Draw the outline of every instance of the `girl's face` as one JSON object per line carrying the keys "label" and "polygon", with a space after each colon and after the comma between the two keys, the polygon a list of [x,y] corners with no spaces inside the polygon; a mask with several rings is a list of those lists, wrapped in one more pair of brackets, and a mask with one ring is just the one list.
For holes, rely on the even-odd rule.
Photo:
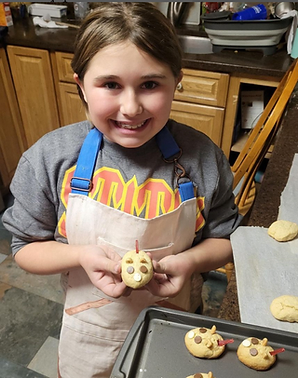
{"label": "girl's face", "polygon": [[168,120],[175,89],[182,76],[176,80],[169,66],[158,61],[138,48],[132,42],[127,41],[102,48],[90,61],[82,83],[75,73],[74,78],[81,88],[88,106],[89,117],[94,126],[104,134],[109,140],[127,148],[136,148],[147,142],[161,130]]}

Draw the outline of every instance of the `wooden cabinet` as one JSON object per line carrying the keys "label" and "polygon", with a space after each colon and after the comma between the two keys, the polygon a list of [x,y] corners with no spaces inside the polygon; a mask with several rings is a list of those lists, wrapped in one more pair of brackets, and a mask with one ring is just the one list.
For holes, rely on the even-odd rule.
{"label": "wooden cabinet", "polygon": [[68,53],[56,52],[52,58],[54,63],[53,62],[53,66],[56,65],[56,85],[58,97],[58,102],[60,114],[60,118],[61,126],[81,121],[86,120],[86,115],[84,107],[80,98],[78,94],[77,86],[73,78],[73,72],[71,66],[71,60],[73,55]]}
{"label": "wooden cabinet", "polygon": [[175,94],[170,117],[179,122],[184,123],[195,128],[203,132],[211,138],[217,145],[221,147],[222,133],[225,113],[225,109],[229,80],[229,75],[227,74],[187,69],[183,69],[184,75],[182,81],[178,85]]}
{"label": "wooden cabinet", "polygon": [[9,185],[21,155],[27,146],[25,141],[22,121],[16,97],[5,50],[2,48],[0,51],[0,105],[1,109],[0,124],[0,174],[3,188],[7,189]]}
{"label": "wooden cabinet", "polygon": [[23,124],[25,135],[28,147],[34,143],[42,136],[48,132],[57,128],[60,126],[56,97],[49,52],[46,50],[29,48],[14,46],[8,46],[7,50],[12,74]]}

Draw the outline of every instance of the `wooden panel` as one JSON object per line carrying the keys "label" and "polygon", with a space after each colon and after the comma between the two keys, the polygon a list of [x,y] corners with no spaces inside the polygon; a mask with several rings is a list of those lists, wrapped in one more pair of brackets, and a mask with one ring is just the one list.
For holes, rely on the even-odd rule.
{"label": "wooden panel", "polygon": [[19,160],[26,147],[23,130],[22,122],[14,89],[6,56],[4,49],[0,49],[0,102],[1,106],[0,129],[0,171],[3,184],[6,189],[9,185]]}
{"label": "wooden panel", "polygon": [[229,78],[229,74],[224,74],[212,72],[193,70],[187,69],[183,69],[184,75],[181,83],[183,88],[175,90],[175,100],[197,103],[214,106],[225,107],[228,88]]}
{"label": "wooden panel", "polygon": [[221,137],[222,127],[224,115],[224,109],[202,105],[194,104],[184,103],[173,101],[170,117],[178,122],[183,123],[203,132],[207,135],[219,146],[221,142]]}
{"label": "wooden panel", "polygon": [[74,83],[73,75],[73,71],[71,67],[71,62],[73,55],[73,54],[68,53],[56,52],[56,58],[58,71],[59,81],[65,81],[70,83]]}
{"label": "wooden panel", "polygon": [[77,91],[77,87],[75,84],[63,83],[59,83],[60,94],[61,104],[61,116],[62,126],[85,120],[87,119],[84,107],[80,98]]}
{"label": "wooden panel", "polygon": [[59,121],[56,98],[54,87],[49,55],[49,51],[36,49],[13,46],[8,46],[7,49],[12,73],[20,109],[27,142],[29,147],[39,139],[39,138],[48,132],[57,128],[60,126]]}

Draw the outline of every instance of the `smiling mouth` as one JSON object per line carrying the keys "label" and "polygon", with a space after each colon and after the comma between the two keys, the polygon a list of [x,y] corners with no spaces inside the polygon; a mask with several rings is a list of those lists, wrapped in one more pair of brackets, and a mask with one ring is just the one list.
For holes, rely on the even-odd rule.
{"label": "smiling mouth", "polygon": [[138,124],[132,124],[121,122],[115,121],[115,123],[117,126],[117,127],[125,129],[134,130],[140,128],[145,125],[145,122],[146,124],[148,120],[146,120]]}

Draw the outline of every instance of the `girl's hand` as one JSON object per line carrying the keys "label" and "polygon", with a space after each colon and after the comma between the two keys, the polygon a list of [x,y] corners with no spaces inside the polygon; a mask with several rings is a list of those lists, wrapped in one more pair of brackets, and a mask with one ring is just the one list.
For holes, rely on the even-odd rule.
{"label": "girl's hand", "polygon": [[151,293],[158,296],[165,297],[172,297],[177,295],[181,290],[190,276],[193,272],[192,266],[184,254],[180,253],[181,254],[167,256],[160,260],[159,262],[153,261],[154,269],[155,273],[152,279],[146,286]]}
{"label": "girl's hand", "polygon": [[81,265],[88,275],[90,280],[94,286],[103,291],[107,295],[116,298],[126,294],[127,288],[121,278],[121,257],[107,246],[88,246],[88,248],[84,248],[80,254],[80,263]]}

